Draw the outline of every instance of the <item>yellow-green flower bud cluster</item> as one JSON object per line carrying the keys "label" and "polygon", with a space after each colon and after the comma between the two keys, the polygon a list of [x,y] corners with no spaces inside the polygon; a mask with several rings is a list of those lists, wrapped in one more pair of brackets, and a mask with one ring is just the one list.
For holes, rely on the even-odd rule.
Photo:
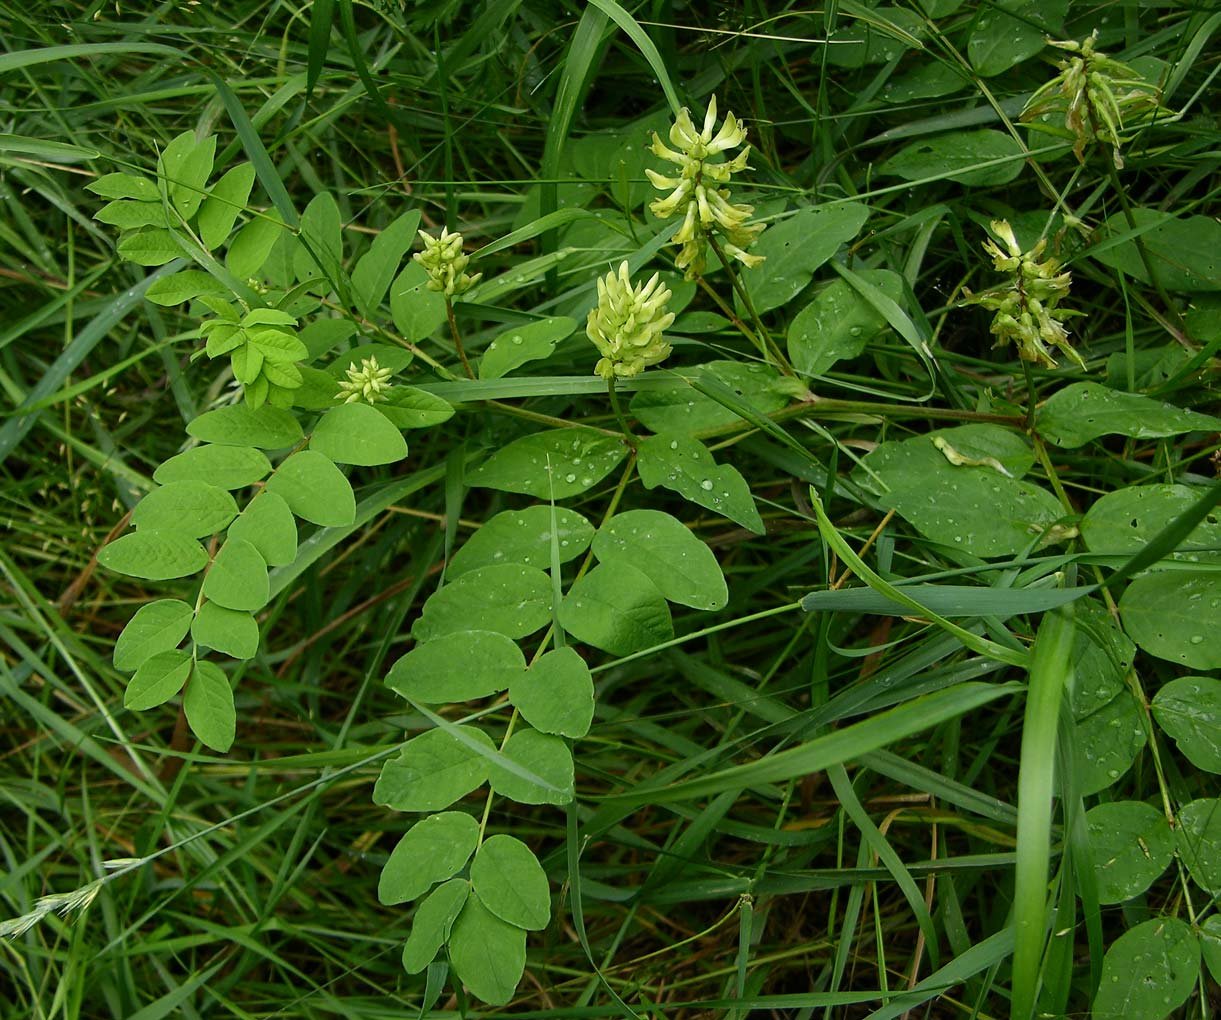
{"label": "yellow-green flower bud cluster", "polygon": [[697,130],[687,108],[683,108],[669,131],[669,140],[677,148],[669,148],[654,132],[651,152],[678,167],[677,176],[667,176],[649,169],[645,171],[654,187],[668,194],[649,203],[651,211],[663,221],[681,213],[685,219],[671,241],[682,246],[675,264],[691,279],[705,270],[707,238],[714,232],[723,236],[723,253],[751,268],[764,261],[762,256],[748,254],[746,250],[764,229],[762,224],[747,224],[754,207],[731,202],[728,185],[733,174],[747,168],[749,145],[728,161],[710,162],[710,157],[718,157],[745,143],[746,130],[730,111],[716,134],[717,103],[714,95],[708,105],[701,131]]}
{"label": "yellow-green flower bud cluster", "polygon": [[1086,363],[1070,345],[1062,319],[1084,313],[1058,308],[1059,302],[1069,294],[1072,275],[1058,272],[1059,264],[1054,258],[1040,259],[1047,244],[1042,239],[1028,252],[1023,252],[1009,222],[1000,220],[991,222],[991,230],[1003,242],[1004,248],[989,238],[983,245],[985,252],[991,256],[995,269],[1012,275],[1011,284],[979,295],[967,291],[967,300],[995,312],[990,331],[997,339],[994,347],[1014,342],[1022,359],[1049,367],[1057,365],[1049,347],[1057,348],[1083,369]]}
{"label": "yellow-green flower bud cluster", "polygon": [[662,333],[674,321],[674,314],[665,311],[671,292],[655,273],[645,285],[632,286],[628,264],[625,260],[618,269],[597,280],[598,304],[588,314],[587,334],[602,356],[594,371],[605,379],[632,377],[665,359],[672,349]]}
{"label": "yellow-green flower bud cluster", "polygon": [[363,402],[373,404],[385,401],[391,388],[390,379],[392,375],[392,369],[378,365],[376,355],[362,360],[359,367],[350,367],[346,370],[347,380],[338,382],[338,391],[344,403]]}
{"label": "yellow-green flower bud cluster", "polygon": [[434,238],[423,230],[418,232],[424,244],[424,251],[413,254],[413,260],[419,263],[428,273],[427,289],[442,293],[449,298],[460,296],[476,284],[483,274],[467,275],[465,270],[470,260],[463,252],[463,236],[459,233],[450,233],[447,228],[443,228],[440,235]]}
{"label": "yellow-green flower bud cluster", "polygon": [[1160,108],[1156,87],[1143,79],[1134,69],[1095,50],[1096,31],[1082,42],[1049,40],[1050,44],[1074,55],[1059,63],[1061,74],[1034,92],[1022,113],[1022,119],[1028,120],[1043,113],[1063,107],[1065,111],[1065,126],[1074,138],[1074,153],[1079,161],[1083,161],[1086,147],[1092,140],[1111,146],[1115,167],[1123,168],[1120,133],[1125,119],[1156,113]]}

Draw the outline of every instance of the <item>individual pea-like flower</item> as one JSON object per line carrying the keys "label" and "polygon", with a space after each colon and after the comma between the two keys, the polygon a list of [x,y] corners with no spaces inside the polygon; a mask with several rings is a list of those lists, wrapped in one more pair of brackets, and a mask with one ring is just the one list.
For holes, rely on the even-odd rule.
{"label": "individual pea-like flower", "polygon": [[691,279],[703,273],[706,263],[706,245],[709,234],[718,233],[724,238],[722,249],[725,254],[749,267],[758,266],[765,258],[746,251],[765,227],[761,224],[747,224],[754,207],[730,201],[729,184],[733,174],[747,168],[748,145],[731,159],[713,162],[710,157],[720,157],[745,143],[746,129],[730,111],[719,130],[714,133],[717,117],[717,103],[714,95],[709,102],[701,131],[697,130],[687,108],[683,107],[669,132],[669,140],[677,148],[669,148],[655,132],[650,151],[679,168],[676,176],[667,176],[647,168],[645,172],[654,187],[668,194],[649,203],[651,211],[662,220],[683,214],[683,222],[671,241],[682,246],[675,263]]}
{"label": "individual pea-like flower", "polygon": [[1132,68],[1096,50],[1097,29],[1082,42],[1047,40],[1052,45],[1073,55],[1059,63],[1060,74],[1037,90],[1030,98],[1021,114],[1023,121],[1062,107],[1065,112],[1065,126],[1074,138],[1074,152],[1079,162],[1083,161],[1086,147],[1092,140],[1111,146],[1114,164],[1117,169],[1123,167],[1120,136],[1125,120],[1154,113],[1160,109],[1157,87],[1145,80]]}
{"label": "individual pea-like flower", "polygon": [[475,285],[481,277],[481,272],[470,276],[464,272],[470,260],[463,252],[463,236],[459,233],[450,233],[447,228],[442,228],[441,234],[435,238],[424,231],[417,231],[424,244],[424,251],[413,254],[413,259],[426,269],[429,278],[426,286],[431,290],[442,293],[448,298],[459,296]]}
{"label": "individual pea-like flower", "polygon": [[370,405],[387,400],[387,393],[391,386],[389,381],[393,372],[390,368],[379,366],[375,355],[361,360],[359,367],[350,367],[346,370],[347,380],[338,382],[338,391],[344,403],[364,402]]}
{"label": "individual pea-like flower", "polygon": [[1058,308],[1059,302],[1070,292],[1071,274],[1059,272],[1059,263],[1053,258],[1041,259],[1047,241],[1041,238],[1029,252],[1023,252],[1009,223],[1005,220],[991,221],[991,230],[1003,243],[1003,247],[991,239],[984,241],[983,248],[992,258],[995,269],[1012,275],[1011,283],[979,295],[966,291],[967,300],[995,312],[990,331],[997,339],[994,347],[1015,342],[1021,359],[1051,367],[1057,365],[1048,346],[1057,348],[1082,368],[1086,368],[1083,359],[1071,346],[1062,319],[1084,313]]}
{"label": "individual pea-like flower", "polygon": [[662,334],[676,316],[665,309],[672,292],[661,281],[656,272],[646,284],[633,287],[627,262],[623,261],[616,272],[612,271],[597,280],[598,304],[588,314],[587,334],[602,356],[595,368],[595,373],[608,380],[636,376],[649,366],[659,363],[669,355],[671,347]]}

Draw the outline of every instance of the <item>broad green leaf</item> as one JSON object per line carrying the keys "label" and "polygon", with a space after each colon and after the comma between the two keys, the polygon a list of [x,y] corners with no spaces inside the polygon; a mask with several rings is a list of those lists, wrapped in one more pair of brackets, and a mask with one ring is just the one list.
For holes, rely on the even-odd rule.
{"label": "broad green leaf", "polygon": [[[838,361],[859,356],[868,343],[889,328],[886,319],[854,288],[843,279],[836,279],[820,291],[792,320],[787,333],[787,349],[794,368],[804,376],[818,377],[824,374]],[[898,303],[902,303],[904,291],[902,277],[889,269],[861,270],[858,275]]]}
{"label": "broad green leaf", "polygon": [[637,466],[642,483],[650,489],[662,486],[677,492],[688,500],[732,520],[756,534],[764,534],[765,530],[747,483],[740,473],[730,465],[717,465],[708,450],[695,439],[672,433],[664,433],[643,440],[639,446]]}
{"label": "broad green leaf", "polygon": [[760,314],[785,305],[810,283],[815,271],[834,256],[842,244],[855,238],[869,216],[868,206],[856,203],[838,203],[815,208],[806,207],[769,227],[751,248],[751,254],[764,256],[766,261],[742,276],[755,308]]}
{"label": "broad green leaf", "polygon": [[241,514],[230,526],[228,534],[231,539],[242,539],[252,544],[267,563],[272,566],[282,566],[294,562],[297,550],[297,529],[292,513],[286,501],[275,492],[264,490],[252,500]]}
{"label": "broad green leaf", "polygon": [[1202,215],[1179,217],[1164,211],[1147,208],[1135,208],[1131,211],[1139,234],[1112,246],[1106,246],[1109,240],[1133,234],[1126,214],[1118,213],[1109,217],[1099,230],[1099,249],[1089,252],[1098,261],[1146,284],[1150,282],[1149,272],[1137,246],[1138,238],[1161,286],[1170,291],[1221,291],[1221,265],[1216,256],[1221,247],[1221,224],[1213,217]]}
{"label": "broad green leaf", "polygon": [[[957,437],[957,428],[940,432],[940,448],[931,435],[882,444],[871,453],[853,475],[863,486],[877,493],[880,506],[894,510],[930,540],[984,557],[1018,554],[1046,534],[1044,541],[1064,539],[1063,533],[1049,530],[1066,515],[1062,506],[1049,491],[1010,476],[1015,473],[1001,458],[985,451],[995,449],[981,435]],[[1018,439],[1010,456],[1025,463],[1028,452]]]}
{"label": "broad green leaf", "polygon": [[385,401],[378,404],[377,409],[393,424],[400,429],[426,428],[446,421],[454,415],[454,407],[442,398],[412,386],[397,384],[390,389]]}
{"label": "broad green leaf", "polygon": [[374,407],[359,402],[341,404],[325,412],[311,435],[311,449],[338,463],[367,466],[395,463],[407,457],[407,445],[399,429]]}
{"label": "broad green leaf", "polygon": [[170,226],[166,212],[160,204],[126,200],[115,200],[104,206],[94,214],[94,219],[125,231],[141,229],[146,227],[163,228]]}
{"label": "broad green leaf", "polygon": [[250,163],[242,163],[230,169],[209,191],[209,195],[200,208],[198,227],[201,240],[210,251],[216,249],[228,239],[238,215],[245,209],[255,177],[255,171]]}
{"label": "broad green leaf", "polygon": [[203,481],[185,480],[167,483],[155,489],[144,497],[132,512],[131,521],[137,528],[180,532],[194,538],[209,536],[223,531],[238,514],[237,504],[229,492]]}
{"label": "broad green leaf", "polygon": [[152,303],[162,306],[172,306],[191,300],[204,294],[226,297],[230,291],[211,274],[197,270],[182,270],[169,276],[158,279],[151,284],[145,293],[145,298]]}
{"label": "broad green leaf", "polygon": [[145,710],[163,704],[179,692],[192,672],[193,658],[187,651],[170,650],[155,654],[142,663],[129,683],[124,696],[124,707],[133,710]]}
{"label": "broad green leaf", "polygon": [[317,451],[303,450],[291,456],[282,464],[267,482],[267,490],[281,496],[295,515],[312,523],[327,527],[339,527],[351,524],[355,517],[355,498],[349,483],[333,462]]}
{"label": "broad green leaf", "polygon": [[883,87],[880,98],[887,103],[903,104],[925,99],[936,98],[952,94],[963,88],[965,75],[960,68],[938,62],[931,61],[914,65],[906,74],[890,79]]}
{"label": "broad green leaf", "polygon": [[551,915],[550,889],[547,877],[535,854],[520,839],[504,834],[490,836],[479,848],[471,865],[470,877],[474,892],[488,909],[499,918],[518,927],[530,930],[541,930],[547,926]]}
{"label": "broad green leaf", "polygon": [[191,606],[177,599],[162,599],[147,604],[139,608],[118,637],[113,650],[113,663],[116,669],[125,672],[134,671],[155,654],[176,649],[190,628],[193,612]]}
{"label": "broad green leaf", "polygon": [[[1198,489],[1178,484],[1151,484],[1120,489],[1103,495],[1090,508],[1079,525],[1082,538],[1090,552],[1109,555],[1130,556],[1142,551],[1158,533],[1195,504],[1203,493]],[[1201,522],[1179,549],[1170,555],[1171,559],[1189,562],[1221,563],[1221,523],[1212,515],[1212,519]]]}
{"label": "broad green leaf", "polygon": [[1176,839],[1179,855],[1192,877],[1199,886],[1211,895],[1221,894],[1221,800],[1202,797],[1183,806],[1178,813]]}
{"label": "broad green leaf", "polygon": [[447,635],[468,630],[474,622],[482,630],[495,632],[515,640],[531,634],[551,621],[552,587],[550,578],[540,569],[519,564],[507,563],[475,569],[451,581],[426,600],[421,614],[411,630],[416,641],[425,642]]}
{"label": "broad green leaf", "polygon": [[103,547],[97,554],[98,563],[111,570],[131,576],[152,580],[164,580],[188,576],[202,569],[208,563],[208,556],[203,547],[192,536],[176,531],[159,531],[147,528],[123,536]]}
{"label": "broad green leaf", "polygon": [[297,369],[302,378],[302,385],[293,390],[292,406],[307,410],[323,410],[335,406],[339,399],[338,382],[327,372],[301,363]]}
{"label": "broad green leaf", "polygon": [[144,202],[160,202],[160,195],[155,184],[149,178],[129,173],[112,173],[101,176],[84,187],[89,191],[105,199],[133,199]]}
{"label": "broad green leaf", "polygon": [[629,564],[612,560],[598,565],[575,582],[561,604],[559,614],[561,625],[578,640],[618,656],[625,656],[668,641],[674,636],[670,613],[664,597],[647,575]]}
{"label": "broad green leaf", "polygon": [[327,372],[338,380],[345,380],[349,369],[361,370],[363,362],[375,358],[379,367],[388,369],[395,373],[402,371],[414,360],[412,352],[396,345],[381,343],[361,343],[338,355],[327,367]]}
{"label": "broad green leaf", "polygon": [[235,378],[244,386],[249,387],[256,382],[263,368],[264,357],[260,349],[250,344],[243,333],[244,342],[234,349],[231,356],[231,365]]}
{"label": "broad green leaf", "polygon": [[375,237],[368,251],[358,260],[352,273],[353,296],[361,313],[368,318],[374,317],[396,273],[404,255],[412,246],[420,219],[420,211],[412,210],[398,217]]}
{"label": "broad green leaf", "polygon": [[[514,642],[500,633],[484,630],[468,630],[443,635],[418,646],[395,662],[386,678],[386,685],[411,701],[428,704],[467,701],[485,697],[505,690],[516,677],[525,673],[526,665],[523,654]],[[478,615],[470,614],[466,622],[482,623]]]}
{"label": "broad green leaf", "polygon": [[[992,129],[953,132],[910,143],[878,167],[878,173],[893,175],[909,181],[945,176],[958,184],[970,186],[988,186],[1009,183],[1020,174],[1024,166],[1022,147],[1011,135]],[[1008,160],[995,166],[973,169],[976,165],[998,159]]]}
{"label": "broad green leaf", "polygon": [[[636,393],[630,404],[631,413],[647,428],[655,433],[672,432],[688,435],[739,424],[741,420],[734,411],[695,389],[687,380],[676,378],[672,385],[642,390]],[[782,378],[769,366],[728,361],[718,361],[696,366],[694,371],[709,374],[733,390],[736,395],[760,413],[766,415],[782,409],[789,401]]]}
{"label": "broad green leaf", "polygon": [[472,995],[490,1005],[504,1005],[511,1000],[524,971],[526,931],[500,919],[485,907],[475,895],[470,895],[450,931],[449,956],[455,973]]}
{"label": "broad green leaf", "polygon": [[158,176],[163,181],[173,205],[187,221],[191,219],[199,209],[205,197],[207,181],[213,168],[216,140],[213,135],[200,141],[196,139],[193,132],[187,131],[180,134],[167,145],[158,161]]}
{"label": "broad green leaf", "polygon": [[485,462],[466,474],[467,485],[526,494],[542,499],[565,499],[586,491],[607,476],[623,459],[628,451],[621,438],[576,428],[547,431],[526,436],[493,453]]}
{"label": "broad green leaf", "polygon": [[[264,371],[274,380],[273,371],[285,371],[295,362],[303,360],[308,356],[308,351],[304,344],[291,333],[279,328],[247,328],[248,343],[262,355],[266,366]],[[295,386],[301,384],[298,377]],[[274,370],[270,366],[277,366]]]}
{"label": "broad green leaf", "polygon": [[199,609],[191,626],[192,637],[196,643],[241,660],[252,659],[257,652],[260,638],[258,623],[250,612],[225,608],[214,601],[206,601]]}
{"label": "broad green leaf", "polygon": [[878,6],[869,10],[867,16],[859,16],[851,21],[841,20],[841,26],[829,37],[826,52],[827,62],[835,67],[858,68],[868,64],[880,64],[899,59],[906,50],[918,44],[911,38],[923,35],[923,20],[914,12],[902,8]]}
{"label": "broad green leaf", "polygon": [[1177,570],[1147,574],[1130,582],[1120,601],[1120,610],[1124,628],[1137,645],[1150,654],[1192,669],[1208,670],[1221,668],[1221,642],[1216,640],[1217,625],[1221,615],[1221,573],[1189,573]]}
{"label": "broad green leaf", "polygon": [[510,736],[500,754],[508,763],[489,762],[490,787],[499,795],[522,804],[567,804],[574,797],[574,767],[571,752],[563,739],[531,729],[519,729]]}
{"label": "broad green leaf", "polygon": [[355,336],[358,329],[357,324],[349,319],[333,318],[319,318],[312,321],[302,328],[299,335],[302,342],[306,344],[311,359],[318,358],[330,351],[338,344]]}
{"label": "broad green leaf", "polygon": [[411,930],[404,946],[402,958],[404,969],[411,975],[426,969],[449,938],[453,924],[466,902],[470,891],[470,883],[462,879],[453,879],[442,884],[420,902],[413,916]]}
{"label": "broad green leaf", "polygon": [[487,733],[472,726],[461,725],[448,729],[429,730],[409,740],[399,755],[386,762],[374,788],[373,799],[376,804],[407,812],[433,812],[443,810],[487,781],[489,772],[489,754],[495,753],[495,747]]}
{"label": "broad green leaf", "polygon": [[228,677],[220,667],[210,662],[202,661],[197,663],[186,689],[183,700],[183,708],[192,732],[207,746],[221,754],[230,750],[235,737],[236,715],[232,689]]}
{"label": "broad green leaf", "polygon": [[183,251],[169,230],[155,227],[146,227],[125,234],[118,243],[117,250],[121,258],[145,267],[154,267],[163,265],[182,255]]}
{"label": "broad green leaf", "polygon": [[233,275],[244,281],[258,277],[285,229],[279,213],[273,209],[260,215],[256,215],[238,231],[228,249],[225,260],[226,266]]}
{"label": "broad green leaf", "polygon": [[267,566],[254,545],[243,539],[230,537],[220,548],[204,581],[202,590],[205,597],[225,608],[255,612],[265,606],[270,597]]}
{"label": "broad green leaf", "polygon": [[385,905],[394,905],[417,899],[435,884],[450,879],[462,869],[475,851],[480,839],[480,824],[474,817],[465,813],[449,811],[430,816],[412,826],[394,848],[383,868],[378,887],[378,900]]}
{"label": "broad green leaf", "polygon": [[336,200],[329,191],[324,191],[312,199],[301,216],[300,234],[293,258],[293,268],[296,279],[302,282],[320,277],[332,282],[338,280],[341,273],[342,253],[342,219]]}
{"label": "broad green leaf", "polygon": [[418,341],[430,336],[447,320],[443,296],[426,288],[428,276],[424,268],[413,261],[408,263],[391,286],[390,301],[393,321],[399,334],[408,341]]}
{"label": "broad green leaf", "polygon": [[1174,852],[1174,838],[1164,815],[1150,804],[1136,801],[1118,801],[1096,805],[1086,813],[1091,850],[1098,879],[1099,902],[1106,904],[1121,903],[1146,891],[1161,875],[1172,860]]}
{"label": "broad green leaf", "polygon": [[[551,528],[552,508],[548,506],[533,506],[520,511],[504,511],[491,518],[462,545],[449,562],[446,576],[451,580],[481,567],[503,563],[518,563],[546,570],[551,566]],[[554,507],[560,563],[565,563],[577,557],[588,548],[593,538],[594,530],[588,520],[576,512],[560,507]]]}
{"label": "broad green leaf", "polygon": [[154,480],[163,485],[176,481],[199,480],[221,488],[231,490],[243,488],[263,479],[272,468],[264,453],[252,447],[205,444],[188,450],[167,460],[154,471]]}
{"label": "broad green leaf", "polygon": [[557,344],[572,334],[578,328],[576,320],[562,316],[542,319],[507,331],[501,334],[488,345],[480,361],[479,379],[493,379],[500,378],[527,362],[546,359],[552,352]]}
{"label": "broad green leaf", "polygon": [[569,646],[548,651],[528,669],[512,677],[508,686],[510,700],[529,724],[541,732],[574,738],[582,737],[588,733],[594,713],[594,686],[588,666],[577,652]]}
{"label": "broad green leaf", "polygon": [[1128,930],[1111,945],[1104,956],[1101,979],[1090,1016],[1094,1020],[1166,1020],[1186,1001],[1199,977],[1200,953],[1196,938],[1187,923],[1173,917],[1155,917]]}
{"label": "broad green leaf", "polygon": [[996,75],[1040,52],[1045,46],[1049,33],[1057,38],[1068,7],[1068,0],[999,0],[996,4],[980,9],[967,41],[967,56],[974,70],[983,77]]}
{"label": "broad green leaf", "polygon": [[614,561],[629,564],[648,576],[667,600],[702,610],[720,610],[728,603],[728,590],[719,564],[711,549],[677,518],[659,511],[643,509],[617,514],[600,528],[593,541],[593,551],[600,562]]}
{"label": "broad green leaf", "polygon": [[1214,912],[1200,925],[1200,938],[1202,955],[1214,982],[1221,984],[1221,914]]}
{"label": "broad green leaf", "polygon": [[1221,428],[1221,419],[1179,408],[1167,403],[1136,394],[1117,391],[1096,383],[1081,382],[1072,384],[1056,392],[1038,411],[1037,428],[1047,440],[1061,447],[1072,448],[1080,446],[1102,435],[1115,434],[1139,438],[1157,438],[1195,431],[1214,432]]}
{"label": "broad green leaf", "polygon": [[1161,729],[1174,739],[1181,753],[1196,767],[1215,774],[1221,774],[1221,680],[1203,676],[1187,676],[1172,680],[1158,691],[1152,702],[1152,712]]}

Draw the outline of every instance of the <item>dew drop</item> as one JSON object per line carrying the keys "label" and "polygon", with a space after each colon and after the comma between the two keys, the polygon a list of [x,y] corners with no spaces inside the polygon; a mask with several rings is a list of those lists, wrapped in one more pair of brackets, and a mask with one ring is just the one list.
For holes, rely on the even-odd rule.
{"label": "dew drop", "polygon": [[700,482],[701,488],[707,491],[711,491],[713,487],[713,482],[709,479],[705,479]]}

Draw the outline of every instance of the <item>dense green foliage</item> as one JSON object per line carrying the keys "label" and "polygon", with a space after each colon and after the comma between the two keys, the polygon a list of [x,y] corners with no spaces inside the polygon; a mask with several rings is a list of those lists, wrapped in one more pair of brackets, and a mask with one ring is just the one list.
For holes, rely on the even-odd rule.
{"label": "dense green foliage", "polygon": [[0,458],[9,538],[0,554],[0,691],[4,725],[0,946],[4,1017],[386,1016],[507,1011],[560,1017],[694,1015],[1210,1017],[1220,976],[1221,540],[1217,396],[1221,319],[1215,88],[1221,15],[1184,6],[919,0],[803,10],[756,4],[480,1],[212,5],[1,4],[0,100],[14,113],[0,137],[2,280]]}

